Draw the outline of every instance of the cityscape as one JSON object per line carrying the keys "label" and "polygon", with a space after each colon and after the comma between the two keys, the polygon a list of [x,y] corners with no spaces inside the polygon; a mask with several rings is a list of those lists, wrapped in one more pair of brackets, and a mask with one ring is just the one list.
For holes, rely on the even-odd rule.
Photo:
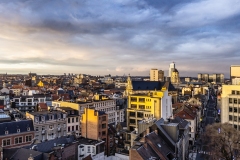
{"label": "cityscape", "polygon": [[240,160],[240,52],[239,48],[240,40],[240,0],[231,1],[227,0],[157,0],[114,0],[110,1],[46,0],[37,1],[25,0],[1,0],[0,5],[0,22],[1,26],[0,39],[0,160]]}

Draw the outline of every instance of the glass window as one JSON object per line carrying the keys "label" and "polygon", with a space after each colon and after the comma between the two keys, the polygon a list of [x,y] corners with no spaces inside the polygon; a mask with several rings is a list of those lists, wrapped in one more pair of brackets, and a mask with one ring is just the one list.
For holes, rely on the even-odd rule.
{"label": "glass window", "polygon": [[74,118],[72,118],[72,123],[74,123]]}
{"label": "glass window", "polygon": [[232,103],[232,98],[229,98],[229,103]]}
{"label": "glass window", "polygon": [[88,153],[90,153],[90,146],[88,146]]}
{"label": "glass window", "polygon": [[234,98],[234,104],[237,104],[237,98]]}
{"label": "glass window", "polygon": [[78,117],[76,117],[76,122],[78,122]]}
{"label": "glass window", "polygon": [[78,130],[78,125],[76,125],[76,130]]}
{"label": "glass window", "polygon": [[240,104],[240,99],[238,99],[238,104]]}
{"label": "glass window", "polygon": [[234,107],[234,112],[237,113],[237,109],[238,108]]}
{"label": "glass window", "polygon": [[70,118],[68,118],[68,123],[70,123]]}
{"label": "glass window", "polygon": [[229,107],[229,112],[232,112],[233,111],[232,107]]}
{"label": "glass window", "polygon": [[235,90],[232,90],[232,94],[235,94]]}
{"label": "glass window", "polygon": [[229,121],[232,121],[232,115],[229,115]]}
{"label": "glass window", "polygon": [[234,116],[234,121],[237,121],[237,116]]}

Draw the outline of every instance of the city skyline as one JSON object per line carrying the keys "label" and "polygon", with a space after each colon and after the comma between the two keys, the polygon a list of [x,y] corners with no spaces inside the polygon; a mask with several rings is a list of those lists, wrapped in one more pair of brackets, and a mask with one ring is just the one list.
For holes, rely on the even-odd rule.
{"label": "city skyline", "polygon": [[150,68],[157,68],[165,71],[165,76],[167,76],[169,64],[174,61],[181,77],[187,76],[196,77],[198,73],[222,73],[228,78],[231,65],[239,64],[240,54],[239,49],[240,37],[240,1],[216,0],[196,0],[192,1],[188,0],[179,1],[175,0],[171,1],[165,0],[158,1],[150,0],[145,0],[85,1],[46,1],[48,0],[36,1],[17,0],[7,1],[0,1],[0,23],[2,24],[0,35],[0,73],[25,73],[34,72],[42,74],[84,73],[94,75],[104,75],[108,74],[117,75],[129,74],[143,76],[148,76]]}

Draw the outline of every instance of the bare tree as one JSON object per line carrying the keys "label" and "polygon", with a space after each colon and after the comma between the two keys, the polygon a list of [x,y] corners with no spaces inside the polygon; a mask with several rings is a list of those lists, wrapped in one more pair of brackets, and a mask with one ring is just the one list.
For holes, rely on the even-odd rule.
{"label": "bare tree", "polygon": [[216,124],[209,125],[207,126],[202,138],[203,142],[203,144],[208,146],[208,148],[212,155],[212,159],[213,159],[220,160],[218,159],[231,160],[236,159],[240,157],[239,147],[240,143],[240,135],[236,129],[232,127],[233,126],[227,123],[222,124],[218,123],[214,123]]}

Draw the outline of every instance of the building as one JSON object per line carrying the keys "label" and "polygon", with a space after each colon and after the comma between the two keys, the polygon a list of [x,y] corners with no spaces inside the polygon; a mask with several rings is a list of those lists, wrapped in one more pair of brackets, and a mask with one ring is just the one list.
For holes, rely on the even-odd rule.
{"label": "building", "polygon": [[38,110],[37,106],[39,102],[40,103],[45,103],[48,105],[46,106],[51,106],[52,102],[52,100],[51,95],[39,94],[35,94],[32,96],[15,96],[12,101],[12,108],[16,108],[20,111],[25,112],[33,112]]}
{"label": "building", "polygon": [[78,160],[88,159],[97,160],[101,160],[105,159],[104,156],[104,143],[106,142],[99,140],[94,140],[83,138],[79,139],[78,138],[79,143],[78,150]]}
{"label": "building", "polygon": [[232,125],[233,125],[233,127],[239,130],[240,130],[240,115],[239,117],[240,109],[240,85],[224,85],[222,86],[221,103],[221,123],[225,123],[226,122]]}
{"label": "building", "polygon": [[35,112],[29,113],[31,112],[26,112],[26,118],[31,119],[33,122],[35,133],[35,138],[40,142],[42,142],[48,140],[54,139],[58,137],[59,138],[66,135],[67,132],[66,117],[67,119],[66,115],[68,115],[64,112],[58,111],[44,111],[40,112]]}
{"label": "building", "polygon": [[151,69],[150,72],[150,81],[164,81],[164,71],[162,70],[155,69]]}
{"label": "building", "polygon": [[230,70],[230,79],[232,83],[232,80],[236,78],[240,78],[240,65],[231,65]]}
{"label": "building", "polygon": [[66,113],[67,123],[66,122],[67,126],[67,135],[71,135],[73,134],[77,136],[77,137],[80,136],[80,126],[79,111],[77,110],[75,110],[69,107],[60,107],[56,109],[62,112]]}
{"label": "building", "polygon": [[162,119],[156,121],[153,125],[146,129],[146,133],[142,137],[140,133],[139,135],[140,136],[136,138],[133,147],[131,147],[129,156],[131,160],[135,160],[156,159],[176,159],[183,160],[188,158],[189,135],[189,123],[186,121],[178,117],[177,117],[170,122],[167,122]]}
{"label": "building", "polygon": [[133,94],[128,96],[127,120],[127,122],[128,130],[133,131],[136,127],[137,129],[138,121],[141,120],[146,119],[150,117],[152,117],[158,119],[162,118],[166,120],[172,116],[172,97],[168,95],[168,91],[166,88],[162,88],[161,91],[151,91],[147,94]]}
{"label": "building", "polygon": [[220,73],[221,74],[205,74],[199,73],[198,76],[198,81],[200,82],[204,81],[205,82],[211,82],[216,84],[217,83],[224,83],[224,74]]}
{"label": "building", "polygon": [[[34,137],[34,129],[32,120],[22,120],[18,121],[9,121],[1,122],[0,125],[0,146],[4,148],[13,148],[26,146],[31,144]],[[0,113],[0,121],[3,119],[1,118],[8,117],[2,113]],[[1,154],[0,156],[1,158]]]}
{"label": "building", "polygon": [[172,77],[172,72],[175,68],[175,63],[173,61],[171,64],[170,62],[169,69],[169,73],[168,77]]}
{"label": "building", "polygon": [[85,112],[82,116],[81,123],[81,127],[82,137],[95,140],[100,140],[98,139],[105,140],[106,142],[108,130],[108,116],[105,112],[99,111],[93,109],[85,108]]}
{"label": "building", "polygon": [[179,73],[177,69],[175,67],[172,71],[171,76],[171,83],[176,84],[178,84],[180,81]]}

